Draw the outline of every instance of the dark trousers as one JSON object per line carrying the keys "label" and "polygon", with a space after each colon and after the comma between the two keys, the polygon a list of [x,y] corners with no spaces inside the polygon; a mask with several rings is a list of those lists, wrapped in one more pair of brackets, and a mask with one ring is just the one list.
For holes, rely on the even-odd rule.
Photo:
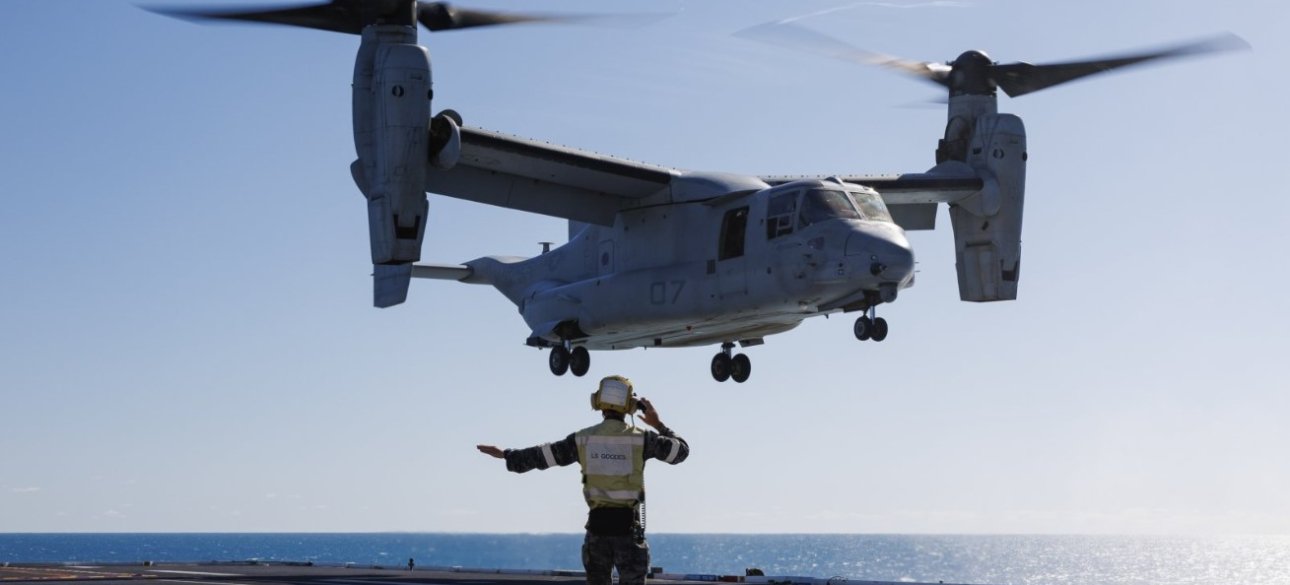
{"label": "dark trousers", "polygon": [[600,536],[587,533],[582,549],[582,556],[588,585],[610,585],[612,580],[612,569],[617,568],[619,576],[619,585],[643,585],[649,568],[650,557],[648,544],[643,538],[638,540],[635,536]]}

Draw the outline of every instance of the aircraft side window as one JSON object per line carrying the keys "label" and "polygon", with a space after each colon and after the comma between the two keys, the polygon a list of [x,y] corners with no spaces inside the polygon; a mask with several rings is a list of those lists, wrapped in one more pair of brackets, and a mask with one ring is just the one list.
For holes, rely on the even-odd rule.
{"label": "aircraft side window", "polygon": [[724,216],[720,237],[718,253],[718,259],[722,260],[739,257],[744,255],[747,221],[750,208],[746,206],[727,211]]}
{"label": "aircraft side window", "polygon": [[766,223],[767,229],[767,239],[772,239],[792,233],[797,209],[797,198],[800,192],[794,191],[775,195],[769,199]]}

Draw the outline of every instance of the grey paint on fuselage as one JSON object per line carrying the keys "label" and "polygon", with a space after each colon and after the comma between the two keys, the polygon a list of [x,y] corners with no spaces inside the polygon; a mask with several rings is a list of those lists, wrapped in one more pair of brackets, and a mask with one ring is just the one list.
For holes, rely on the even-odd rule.
{"label": "grey paint on fuselage", "polygon": [[[566,339],[590,349],[624,349],[637,347],[702,345],[732,341],[751,341],[796,327],[803,318],[840,310],[840,302],[886,287],[893,291],[912,285],[913,254],[902,229],[887,219],[828,219],[771,239],[767,227],[768,202],[773,196],[821,188],[867,195],[880,202],[874,191],[862,186],[831,181],[803,180],[771,187],[757,178],[694,173],[673,180],[671,203],[620,211],[611,227],[579,223],[570,228],[580,230],[565,244],[533,258],[485,257],[467,263],[475,277],[468,281],[490,283],[516,305],[535,338],[554,344]],[[742,253],[719,257],[727,215],[745,208]],[[886,268],[875,276],[875,263]]]}

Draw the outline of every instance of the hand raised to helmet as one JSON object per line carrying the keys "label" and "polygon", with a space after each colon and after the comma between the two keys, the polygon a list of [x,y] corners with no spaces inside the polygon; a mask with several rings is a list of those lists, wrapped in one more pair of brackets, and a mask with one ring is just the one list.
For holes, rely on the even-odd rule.
{"label": "hand raised to helmet", "polygon": [[638,398],[637,400],[643,408],[640,411],[640,420],[644,423],[655,428],[659,428],[663,426],[657,411],[650,401],[644,398]]}

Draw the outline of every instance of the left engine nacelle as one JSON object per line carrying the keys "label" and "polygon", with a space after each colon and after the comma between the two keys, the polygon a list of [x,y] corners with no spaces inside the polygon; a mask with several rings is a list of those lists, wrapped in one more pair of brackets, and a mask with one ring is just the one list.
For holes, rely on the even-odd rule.
{"label": "left engine nacelle", "polygon": [[415,30],[408,36],[408,26],[374,26],[364,30],[354,81],[354,135],[359,159],[352,168],[355,180],[367,199],[372,263],[379,265],[404,264],[419,261],[428,208],[425,187],[426,166],[428,162],[431,84],[429,55],[425,48],[415,44]]}

